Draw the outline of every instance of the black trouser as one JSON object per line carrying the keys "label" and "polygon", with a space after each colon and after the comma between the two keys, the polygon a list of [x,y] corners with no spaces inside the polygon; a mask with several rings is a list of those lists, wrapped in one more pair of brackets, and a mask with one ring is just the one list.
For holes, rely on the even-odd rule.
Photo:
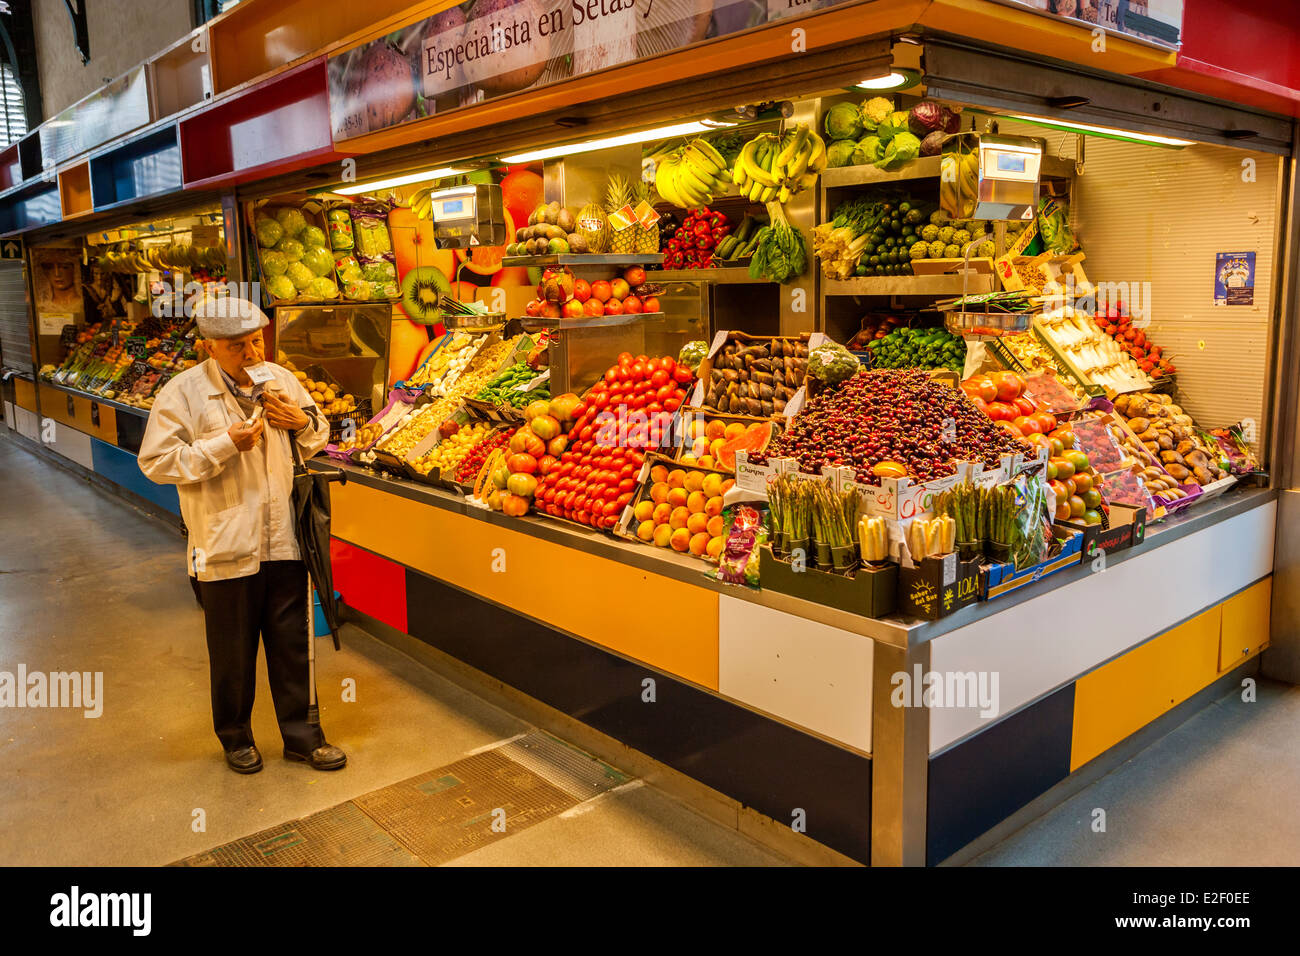
{"label": "black trouser", "polygon": [[307,620],[307,571],[302,561],[263,561],[257,574],[233,579],[200,582],[210,662],[212,706],[215,730],[225,750],[230,751],[252,745],[251,716],[254,702],[259,632],[265,648],[269,680],[282,738],[287,749],[306,755],[326,742],[319,725],[308,722],[309,684]]}

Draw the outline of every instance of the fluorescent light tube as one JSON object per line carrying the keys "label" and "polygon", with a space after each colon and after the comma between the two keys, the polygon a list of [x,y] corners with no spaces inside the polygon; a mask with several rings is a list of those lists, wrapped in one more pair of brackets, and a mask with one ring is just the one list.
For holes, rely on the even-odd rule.
{"label": "fluorescent light tube", "polygon": [[1069,121],[1050,119],[1021,114],[1012,114],[1008,118],[1048,127],[1140,143],[1176,147],[1196,145],[1193,141],[1145,133],[1124,130]]}
{"label": "fluorescent light tube", "polygon": [[676,125],[646,130],[584,142],[551,147],[500,157],[501,162],[512,164],[526,163],[580,153],[691,134],[716,131],[723,123],[714,120],[710,125],[693,121]]}
{"label": "fluorescent light tube", "polygon": [[330,191],[344,195],[354,195],[371,192],[388,188],[435,180],[463,174],[469,170],[461,168],[448,167],[424,171],[381,180],[376,180],[337,188]]}

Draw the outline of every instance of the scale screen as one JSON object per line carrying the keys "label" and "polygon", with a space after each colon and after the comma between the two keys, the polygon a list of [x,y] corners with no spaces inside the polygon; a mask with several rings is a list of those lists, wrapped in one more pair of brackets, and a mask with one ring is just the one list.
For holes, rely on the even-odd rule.
{"label": "scale screen", "polygon": [[463,194],[458,196],[435,199],[433,203],[432,217],[436,223],[440,222],[450,224],[450,221],[473,220],[476,214],[475,209],[476,205],[474,196],[470,194]]}
{"label": "scale screen", "polygon": [[998,171],[1025,172],[1025,157],[1022,155],[1018,156],[1000,153],[996,157],[996,163]]}
{"label": "scale screen", "polygon": [[1036,182],[1038,177],[1040,156],[1023,150],[1010,150],[985,146],[983,150],[984,166],[982,172],[984,178],[1012,182]]}

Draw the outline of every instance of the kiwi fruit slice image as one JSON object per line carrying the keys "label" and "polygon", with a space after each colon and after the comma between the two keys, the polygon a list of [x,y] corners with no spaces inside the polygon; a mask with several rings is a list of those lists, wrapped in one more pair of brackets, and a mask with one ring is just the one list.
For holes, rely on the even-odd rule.
{"label": "kiwi fruit slice image", "polygon": [[442,296],[451,292],[451,285],[445,274],[438,268],[431,266],[419,266],[409,270],[403,279],[400,292],[400,305],[410,320],[420,324],[433,325],[442,318],[442,310],[439,303]]}

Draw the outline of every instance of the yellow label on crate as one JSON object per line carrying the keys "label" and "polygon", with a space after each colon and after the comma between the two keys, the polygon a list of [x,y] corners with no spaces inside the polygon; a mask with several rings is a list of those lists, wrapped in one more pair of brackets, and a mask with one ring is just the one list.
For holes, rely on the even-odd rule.
{"label": "yellow label on crate", "polygon": [[1014,244],[1001,256],[994,261],[994,269],[1005,291],[1023,291],[1025,286],[1015,267],[1014,259],[1022,254],[1037,234],[1037,223],[1036,219],[1028,224]]}

